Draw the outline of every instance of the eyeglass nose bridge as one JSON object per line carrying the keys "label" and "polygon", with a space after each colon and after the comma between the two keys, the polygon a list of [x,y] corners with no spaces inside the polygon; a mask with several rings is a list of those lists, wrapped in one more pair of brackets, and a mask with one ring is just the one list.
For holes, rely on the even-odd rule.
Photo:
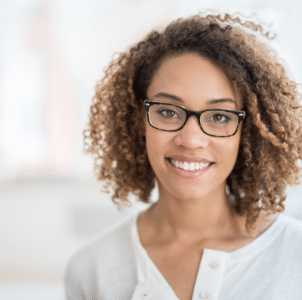
{"label": "eyeglass nose bridge", "polygon": [[[197,118],[198,122],[199,122],[200,128],[206,135],[217,137],[228,137],[236,134],[238,130],[240,122],[244,120],[246,116],[246,112],[244,111],[230,111],[235,114],[238,118],[237,126],[235,132],[231,135],[222,135],[224,136],[218,135],[213,135],[208,133],[202,128],[201,123],[201,115],[207,111],[211,110],[217,110],[228,111],[230,110],[218,109],[212,109],[206,110],[199,112],[189,110],[181,106],[164,103],[157,102],[153,102],[146,100],[144,100],[144,106],[147,111],[148,117],[148,121],[151,126],[157,129],[167,131],[178,131],[182,129],[185,125],[190,117],[193,115]],[[150,107],[154,104],[162,104],[176,106],[180,108],[184,111],[186,115],[186,119],[181,127],[175,130],[169,130],[161,129],[153,125],[151,121],[150,120]]]}
{"label": "eyeglass nose bridge", "polygon": [[199,112],[197,112],[189,110],[184,110],[186,114],[186,118],[183,124],[179,129],[180,130],[185,126],[188,120],[191,116],[195,116],[202,131],[205,133],[201,125],[201,120],[200,122],[201,117],[200,119],[201,113]]}

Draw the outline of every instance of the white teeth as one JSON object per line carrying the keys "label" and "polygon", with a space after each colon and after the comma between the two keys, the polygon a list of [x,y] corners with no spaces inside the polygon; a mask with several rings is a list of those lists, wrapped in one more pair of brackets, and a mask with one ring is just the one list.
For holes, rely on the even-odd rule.
{"label": "white teeth", "polygon": [[195,163],[191,162],[189,165],[189,169],[190,171],[194,171],[195,169]]}
{"label": "white teeth", "polygon": [[172,159],[171,158],[171,162],[175,167],[188,171],[193,171],[206,168],[207,167],[212,163],[206,163],[200,162],[202,163],[194,162],[182,162],[176,161]]}

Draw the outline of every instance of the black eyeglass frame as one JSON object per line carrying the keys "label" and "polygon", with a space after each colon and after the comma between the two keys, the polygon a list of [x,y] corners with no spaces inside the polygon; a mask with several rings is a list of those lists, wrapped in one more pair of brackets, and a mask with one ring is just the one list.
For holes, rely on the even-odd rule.
{"label": "black eyeglass frame", "polygon": [[[209,109],[201,111],[195,111],[189,110],[182,106],[168,103],[156,102],[147,100],[143,100],[143,104],[147,112],[147,116],[149,124],[154,128],[160,130],[164,131],[173,132],[181,130],[185,125],[187,121],[192,115],[196,117],[200,126],[201,130],[206,134],[210,136],[219,137],[229,137],[234,135],[237,133],[240,122],[244,120],[246,116],[246,112],[244,111],[238,111],[222,109]],[[232,135],[223,136],[215,135],[208,134],[208,133],[204,131],[201,125],[200,118],[202,113],[203,113],[207,111],[222,111],[234,113],[238,118],[238,122],[236,130]],[[186,120],[185,120],[183,125],[178,129],[174,130],[169,130],[161,129],[151,124],[150,117],[150,107],[154,104],[161,104],[171,106],[175,106],[180,108],[184,110],[186,114]]]}

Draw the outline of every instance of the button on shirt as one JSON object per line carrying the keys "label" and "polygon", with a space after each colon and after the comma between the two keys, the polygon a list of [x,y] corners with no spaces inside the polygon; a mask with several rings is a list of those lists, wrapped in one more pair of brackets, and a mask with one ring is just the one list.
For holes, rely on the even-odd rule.
{"label": "button on shirt", "polygon": [[[136,224],[135,222],[132,228],[132,235],[137,261],[138,281],[139,283],[134,294],[133,300],[143,299],[172,300],[178,300],[178,298],[163,276],[150,258],[140,242]],[[217,299],[223,277],[225,266],[229,256],[229,253],[221,251],[206,249],[204,249],[197,277],[193,294],[193,300],[202,299]]]}
{"label": "button on shirt", "polygon": [[[281,232],[283,227],[278,225],[277,219],[262,235],[249,244],[239,249],[229,253],[210,249],[204,249],[195,284],[192,300],[209,299],[209,300],[226,299],[291,299],[284,297],[284,291],[286,294],[286,282],[283,282],[282,287],[277,286],[274,279],[276,276],[283,276],[285,281],[291,281],[285,276],[286,269],[275,270],[274,265],[279,253],[278,249],[273,248],[278,246],[278,242],[272,247],[269,246]],[[140,242],[135,219],[132,228],[132,240],[136,257],[138,282],[131,300],[149,299],[156,300],[178,300],[178,298],[163,276],[157,268],[143,247]],[[302,294],[302,264],[297,274],[301,281],[300,291]],[[262,269],[266,269],[272,267],[271,276],[266,272],[262,273]],[[252,296],[247,298],[245,296],[247,290],[253,290]],[[272,252],[270,256],[260,254],[264,251]],[[275,284],[274,288],[270,293],[268,288]],[[275,273],[279,271],[278,275]]]}
{"label": "button on shirt", "polygon": [[[229,253],[210,249],[205,249],[201,260],[193,292],[192,300],[208,299],[231,300],[237,299],[252,300],[297,300],[302,298],[302,221],[280,214],[271,226],[251,243],[239,249]],[[111,299],[120,300],[130,299],[135,300],[147,299],[154,300],[179,300],[172,289],[152,261],[139,241],[136,225],[138,213],[131,216],[103,232],[92,241],[77,251],[69,261],[65,274],[65,288],[67,300],[78,300],[87,299],[107,300]]]}

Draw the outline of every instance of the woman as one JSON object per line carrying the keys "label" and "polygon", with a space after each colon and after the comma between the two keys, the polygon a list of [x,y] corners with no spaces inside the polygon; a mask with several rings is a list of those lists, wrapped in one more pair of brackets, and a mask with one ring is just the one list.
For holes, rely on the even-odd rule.
{"label": "woman", "polygon": [[110,64],[103,80],[98,83],[91,110],[89,127],[85,133],[86,150],[95,156],[95,168],[99,180],[106,180],[114,192],[112,199],[119,207],[129,204],[127,197],[130,192],[138,196],[140,201],[149,202],[151,192],[157,182],[160,198],[146,210],[133,216],[103,233],[93,242],[79,251],[69,263],[65,278],[67,299],[184,299],[302,299],[302,227],[301,223],[283,215],[286,185],[298,184],[300,170],[298,162],[302,154],[302,120],[296,83],[289,79],[285,70],[272,50],[256,38],[252,31],[257,31],[267,38],[261,26],[227,15],[223,17],[211,15],[205,17],[199,16],[174,21],[162,32],[154,31]]}

